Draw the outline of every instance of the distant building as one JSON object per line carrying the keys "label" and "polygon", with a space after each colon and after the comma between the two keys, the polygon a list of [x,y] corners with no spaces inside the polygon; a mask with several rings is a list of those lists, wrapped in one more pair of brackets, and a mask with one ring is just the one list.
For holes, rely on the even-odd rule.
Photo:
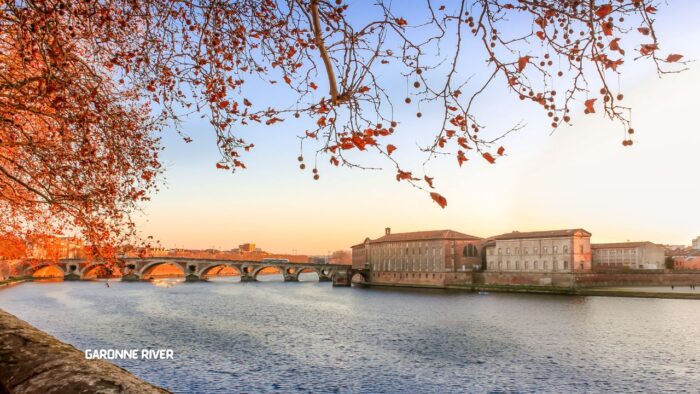
{"label": "distant building", "polygon": [[692,248],[698,250],[700,250],[700,236],[697,236],[692,242]]}
{"label": "distant building", "polygon": [[352,247],[352,264],[355,269],[370,269],[370,281],[374,283],[443,285],[457,280],[470,281],[472,276],[465,274],[480,265],[481,238],[450,230],[424,231],[392,234],[390,228],[385,228],[385,235],[374,240],[366,238],[364,242]]}
{"label": "distant building", "polygon": [[680,256],[674,257],[674,269],[679,270],[700,270],[700,250],[698,250],[693,253],[697,255]]}
{"label": "distant building", "polygon": [[665,253],[665,247],[646,241],[641,242],[607,243],[591,245],[593,252],[593,262],[595,266],[617,268],[642,269],[664,269]]}
{"label": "distant building", "polygon": [[490,238],[484,249],[486,260],[486,271],[495,272],[524,272],[541,273],[586,271],[591,269],[591,248],[590,241],[591,233],[582,229],[569,229],[563,230],[524,232],[515,231]]}
{"label": "distant building", "polygon": [[256,251],[256,245],[253,243],[246,243],[239,245],[238,250],[242,253],[251,253]]}

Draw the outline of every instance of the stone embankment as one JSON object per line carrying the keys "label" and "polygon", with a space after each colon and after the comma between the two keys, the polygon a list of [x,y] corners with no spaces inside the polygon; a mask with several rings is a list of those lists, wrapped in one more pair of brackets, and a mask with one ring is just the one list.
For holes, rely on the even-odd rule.
{"label": "stone embankment", "polygon": [[168,393],[167,390],[154,386],[139,379],[129,372],[113,364],[100,360],[86,360],[83,352],[58,340],[10,314],[0,309],[0,393],[20,394],[25,393],[132,393],[146,394],[151,393]]}

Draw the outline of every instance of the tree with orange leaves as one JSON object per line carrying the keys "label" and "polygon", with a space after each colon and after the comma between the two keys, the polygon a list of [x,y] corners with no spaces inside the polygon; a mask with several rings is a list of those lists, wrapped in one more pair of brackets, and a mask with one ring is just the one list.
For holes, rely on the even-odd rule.
{"label": "tree with orange leaves", "polygon": [[[651,0],[464,0],[443,5],[431,0],[411,5],[419,19],[408,20],[389,1],[349,4],[341,0],[284,0],[182,1],[86,0],[78,2],[59,0],[17,0],[0,5],[0,208],[3,214],[2,231],[33,230],[39,225],[58,230],[76,226],[96,245],[131,231],[129,213],[156,188],[156,176],[160,174],[158,139],[152,133],[171,121],[188,143],[192,137],[179,128],[180,118],[193,111],[209,118],[221,155],[215,167],[232,171],[246,168],[242,156],[255,146],[240,137],[239,130],[251,124],[271,125],[306,117],[314,127],[301,131],[300,168],[305,169],[309,151],[313,157],[313,178],[318,179],[323,157],[333,166],[368,168],[349,151],[375,153],[395,167],[397,181],[405,181],[427,193],[442,208],[447,204],[446,198],[434,190],[434,178],[401,165],[391,153],[401,148],[387,142],[388,137],[400,132],[403,120],[395,118],[394,103],[398,101],[414,106],[435,104],[441,108],[430,145],[420,147],[427,159],[452,156],[460,167],[475,157],[494,164],[505,152],[501,138],[522,126],[518,125],[489,136],[475,108],[487,90],[500,86],[530,105],[540,107],[554,129],[572,122],[574,115],[599,112],[619,122],[624,132],[624,146],[632,145],[633,128],[617,82],[622,64],[631,57],[651,60],[661,73],[682,71],[683,56],[673,53],[662,54],[653,21],[659,2]],[[251,78],[272,85],[283,85],[293,93],[294,102],[274,108],[245,86]],[[480,70],[486,77],[476,82],[461,74],[467,45],[476,45],[485,63]],[[387,64],[406,78],[407,92],[390,91],[379,74]],[[511,17],[527,21],[525,30],[506,28]],[[351,7],[362,8],[363,18],[349,16]],[[157,111],[150,111],[148,104],[157,104]]]}

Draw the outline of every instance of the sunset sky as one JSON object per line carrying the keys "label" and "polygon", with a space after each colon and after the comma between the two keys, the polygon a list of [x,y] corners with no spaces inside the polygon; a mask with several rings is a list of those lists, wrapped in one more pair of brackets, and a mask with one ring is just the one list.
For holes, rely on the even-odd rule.
{"label": "sunset sky", "polygon": [[[266,251],[322,254],[382,235],[386,226],[396,232],[447,228],[483,237],[516,230],[524,231],[581,227],[593,233],[593,242],[649,240],[660,243],[687,244],[700,233],[700,129],[698,125],[697,93],[700,86],[700,65],[691,62],[689,71],[659,79],[650,61],[633,61],[629,53],[621,81],[626,105],[633,107],[634,147],[623,147],[621,126],[599,115],[583,115],[583,105],[574,110],[572,127],[565,126],[550,135],[549,121],[536,106],[523,104],[500,85],[492,87],[477,109],[495,133],[524,119],[527,127],[509,136],[503,143],[507,155],[493,165],[475,156],[460,169],[453,157],[430,162],[425,171],[435,178],[436,189],[448,199],[448,206],[442,210],[424,193],[395,180],[395,170],[384,161],[384,171],[367,171],[332,167],[324,157],[320,169],[321,180],[314,181],[309,170],[298,169],[298,137],[306,128],[306,123],[289,121],[272,127],[253,126],[243,132],[247,140],[256,146],[244,159],[249,169],[233,174],[213,168],[219,156],[209,124],[193,117],[184,126],[195,141],[187,145],[171,130],[163,134],[166,185],[144,208],[144,216],[138,220],[144,233],[155,236],[166,247],[231,249],[244,242],[253,242]],[[681,53],[691,60],[700,58],[700,25],[686,16],[700,14],[700,2],[684,0],[660,8],[657,25],[662,53]],[[405,86],[393,100],[399,108],[399,127],[392,143],[400,147],[393,155],[419,173],[424,158],[415,145],[425,141],[435,129],[437,118],[426,108],[422,119],[415,119],[416,108],[401,108]],[[291,99],[268,91],[249,94],[254,102]],[[481,51],[478,60],[463,76],[468,76],[484,64]],[[390,79],[391,66],[384,71]]]}

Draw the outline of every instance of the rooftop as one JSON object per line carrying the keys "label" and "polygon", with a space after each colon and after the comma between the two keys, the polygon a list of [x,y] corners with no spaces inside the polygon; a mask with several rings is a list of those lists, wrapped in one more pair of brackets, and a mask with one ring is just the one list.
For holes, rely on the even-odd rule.
{"label": "rooftop", "polygon": [[499,240],[517,239],[532,238],[546,238],[569,237],[575,235],[579,233],[586,236],[591,236],[591,233],[583,229],[579,228],[577,229],[551,230],[547,231],[536,231],[526,232],[514,231],[510,233],[507,233],[492,237],[490,239]]}
{"label": "rooftop", "polygon": [[[629,242],[607,243],[599,243],[591,244],[591,248],[596,248],[600,249],[605,248],[627,248],[643,246],[650,245],[657,245],[649,241],[640,241],[636,242]],[[660,244],[656,246],[661,246]]]}
{"label": "rooftop", "polygon": [[452,230],[433,230],[431,231],[405,232],[406,233],[390,233],[374,240],[368,239],[370,243],[397,242],[422,241],[443,239],[456,240],[481,240],[482,238],[466,234]]}

